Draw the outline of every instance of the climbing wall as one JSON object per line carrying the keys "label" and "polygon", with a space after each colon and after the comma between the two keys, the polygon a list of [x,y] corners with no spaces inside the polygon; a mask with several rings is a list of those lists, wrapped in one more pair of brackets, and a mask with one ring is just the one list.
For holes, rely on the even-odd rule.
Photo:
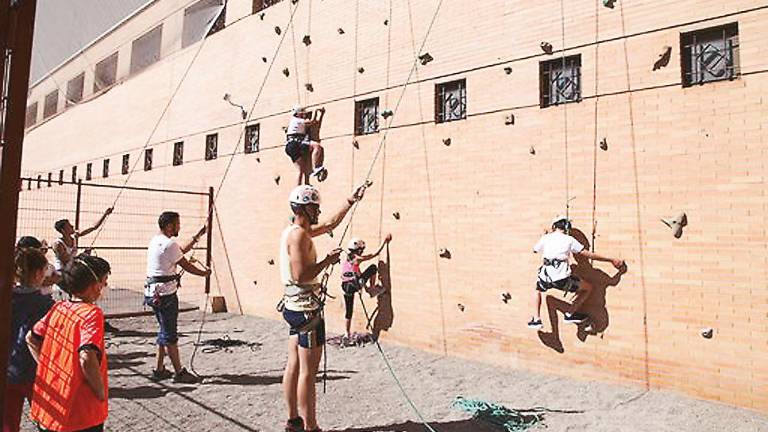
{"label": "climbing wall", "polygon": [[[55,163],[66,166],[126,153],[139,158],[144,140],[190,64],[194,61],[149,144],[155,149],[155,169],[134,176],[152,184],[223,185],[218,196],[214,239],[216,288],[227,297],[229,309],[279,320],[274,308],[281,290],[276,263],[279,237],[290,216],[286,200],[297,175],[282,149],[289,108],[296,104],[327,108],[322,134],[330,177],[320,185],[324,216],[332,213],[369,174],[373,182],[347,233],[364,238],[372,250],[388,231],[395,237],[384,260],[391,295],[366,301],[369,311],[379,307],[373,325],[384,341],[502,366],[679,391],[704,398],[768,412],[768,334],[766,157],[768,152],[765,26],[768,10],[756,1],[609,2],[613,8],[594,1],[485,2],[300,0],[296,5],[287,0],[251,16],[250,2],[229,1],[226,29],[169,57],[98,98],[34,128],[27,137],[26,171],[58,169],[49,152],[61,152]],[[592,316],[591,326],[564,325],[561,314],[569,300],[556,293],[545,300],[543,331],[527,330],[538,259],[530,251],[554,215],[567,210],[580,240],[597,253],[625,258],[628,270],[621,275],[608,264],[580,262],[575,270],[594,288],[585,310]],[[685,89],[681,84],[680,33],[735,22],[739,23],[739,78]],[[541,63],[564,55],[581,55],[581,101],[541,109],[539,77]],[[466,120],[435,124],[435,85],[459,79],[466,79]],[[354,137],[354,101],[378,96],[380,110],[393,109],[394,116],[379,119],[379,133]],[[260,152],[243,154],[243,127],[260,123]],[[343,305],[340,297],[330,302],[327,314],[331,332],[343,329]],[[218,132],[218,160],[203,161],[205,135]],[[315,241],[320,255],[340,242],[341,229]],[[666,223],[685,212],[688,224],[677,239]],[[171,167],[172,148],[179,140],[185,143],[184,165]],[[242,122],[239,111],[221,99],[226,92],[251,114]],[[341,295],[337,270],[328,284],[333,295]],[[67,142],[66,151],[46,146],[55,136]],[[415,56],[427,53],[433,58],[412,70]],[[102,124],[98,132],[79,134],[85,124]],[[366,324],[357,304],[355,325],[361,330]],[[671,61],[659,62],[670,49]]]}

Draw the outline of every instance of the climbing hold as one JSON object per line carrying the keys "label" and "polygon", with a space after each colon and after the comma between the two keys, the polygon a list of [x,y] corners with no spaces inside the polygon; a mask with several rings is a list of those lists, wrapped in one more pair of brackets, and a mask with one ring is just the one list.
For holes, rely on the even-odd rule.
{"label": "climbing hold", "polygon": [[342,35],[346,33],[345,32],[344,29],[340,27],[340,28],[337,29],[338,34]]}
{"label": "climbing hold", "polygon": [[291,3],[294,5],[298,3],[298,0],[291,0]]}
{"label": "climbing hold", "polygon": [[675,238],[679,238],[682,236],[684,227],[687,226],[687,216],[685,212],[681,212],[678,216],[672,219],[661,219],[661,221],[671,229]]}
{"label": "climbing hold", "polygon": [[259,14],[260,19],[263,20],[264,20],[265,16],[265,12],[263,12]]}
{"label": "climbing hold", "polygon": [[607,151],[608,149],[607,137],[606,139],[605,137],[600,141],[599,146],[602,150]]}
{"label": "climbing hold", "polygon": [[274,30],[277,35],[281,35],[281,31],[282,32],[279,26],[275,26]]}
{"label": "climbing hold", "polygon": [[389,109],[386,109],[381,112],[381,114],[382,118],[387,119],[393,115],[393,111]]}
{"label": "climbing hold", "polygon": [[287,126],[282,126],[281,128],[283,131],[283,133],[287,133]]}
{"label": "climbing hold", "polygon": [[359,66],[358,71],[360,74],[364,73],[365,69],[363,67],[360,67]]}
{"label": "climbing hold", "polygon": [[330,238],[333,238],[334,236],[333,232],[332,231],[328,231],[327,233]]}
{"label": "climbing hold", "polygon": [[288,69],[287,67],[283,69],[282,73],[287,77],[291,76],[290,75],[289,67]]}
{"label": "climbing hold", "polygon": [[352,143],[353,147],[357,149],[361,148],[359,146],[359,142],[357,140],[353,140]]}
{"label": "climbing hold", "polygon": [[534,147],[532,145],[529,150],[529,152],[531,155],[535,155],[536,153],[536,151]]}
{"label": "climbing hold", "polygon": [[668,65],[671,58],[672,46],[663,46],[661,54],[659,54],[659,58],[654,62],[653,71],[660,69]]}
{"label": "climbing hold", "polygon": [[396,211],[392,213],[393,217],[397,220],[400,220],[400,213]]}
{"label": "climbing hold", "polygon": [[513,70],[512,67],[508,67],[510,66],[506,67],[505,66],[504,70],[507,75],[511,74]]}
{"label": "climbing hold", "polygon": [[422,65],[426,65],[430,62],[434,60],[434,58],[428,53],[424,53],[418,57]]}
{"label": "climbing hold", "polygon": [[311,45],[312,41],[311,40],[310,35],[305,35],[302,40],[302,41],[305,46],[307,46]]}
{"label": "climbing hold", "polygon": [[274,259],[270,259],[267,261],[269,265],[274,265],[275,263]]}
{"label": "climbing hold", "polygon": [[616,6],[614,4],[616,0],[603,0],[603,2],[602,2],[604,6],[610,9],[612,9]]}
{"label": "climbing hold", "polygon": [[258,163],[260,163],[261,162],[259,157],[256,157],[257,164]]}
{"label": "climbing hold", "polygon": [[448,249],[444,248],[440,248],[442,249],[439,249],[438,253],[441,258],[450,259],[452,255],[451,256],[451,252]]}
{"label": "climbing hold", "polygon": [[267,63],[268,59],[266,57],[262,57],[262,61],[265,63]]}
{"label": "climbing hold", "polygon": [[389,24],[389,20],[387,19],[384,20],[384,25],[387,26]]}
{"label": "climbing hold", "polygon": [[276,175],[274,178],[275,183],[279,185],[280,179],[281,179],[280,175]]}
{"label": "climbing hold", "polygon": [[710,339],[712,338],[714,333],[714,329],[712,328],[703,328],[701,331],[701,336],[705,338],[706,339]]}
{"label": "climbing hold", "polygon": [[313,92],[314,90],[313,85],[310,83],[306,83],[305,86],[306,90],[310,92]]}
{"label": "climbing hold", "polygon": [[515,121],[515,115],[510,113],[505,119],[505,125],[514,125]]}
{"label": "climbing hold", "polygon": [[506,304],[512,299],[511,294],[508,292],[503,292],[501,295],[501,300]]}
{"label": "climbing hold", "polygon": [[543,41],[543,42],[540,43],[540,48],[547,54],[552,54],[553,52],[553,47],[551,43]]}
{"label": "climbing hold", "polygon": [[446,138],[442,140],[442,141],[445,146],[450,146],[452,142],[451,138]]}
{"label": "climbing hold", "polygon": [[465,310],[465,306],[463,304],[459,303],[460,304],[457,304],[458,309],[462,312]]}

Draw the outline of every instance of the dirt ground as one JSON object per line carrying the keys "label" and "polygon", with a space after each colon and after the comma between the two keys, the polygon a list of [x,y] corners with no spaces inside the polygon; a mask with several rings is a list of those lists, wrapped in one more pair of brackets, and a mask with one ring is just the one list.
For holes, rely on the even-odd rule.
{"label": "dirt ground", "polygon": [[[455,396],[482,399],[520,410],[544,407],[543,420],[529,431],[568,432],[677,431],[716,432],[768,431],[768,416],[757,413],[659,391],[644,392],[640,389],[497,368],[384,344],[384,349],[404,387],[436,432],[479,432],[502,431],[472,420],[471,415],[451,407]],[[151,382],[149,378],[153,363],[155,322],[151,317],[119,320],[112,322],[121,329],[120,335],[108,337],[108,352],[110,363],[110,415],[106,425],[108,431],[281,431],[286,416],[281,391],[281,375],[285,359],[286,326],[281,322],[227,314],[208,315],[201,337],[205,340],[225,337],[257,344],[213,352],[198,351],[194,361],[194,370],[205,378],[202,385],[189,385]],[[327,393],[322,395],[322,383],[318,383],[318,416],[323,430],[354,432],[394,431],[419,432],[425,430],[399,391],[374,344],[359,348],[329,347]],[[182,360],[188,365],[200,324],[201,313],[187,313],[180,316]],[[24,419],[22,431],[35,430],[28,421]]]}

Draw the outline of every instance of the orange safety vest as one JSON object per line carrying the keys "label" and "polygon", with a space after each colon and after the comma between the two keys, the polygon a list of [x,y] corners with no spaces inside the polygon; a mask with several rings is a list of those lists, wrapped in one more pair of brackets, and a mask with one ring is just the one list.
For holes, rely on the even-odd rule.
{"label": "orange safety vest", "polygon": [[108,408],[108,400],[100,401],[87,383],[80,365],[79,354],[84,347],[92,347],[99,352],[100,372],[106,391],[107,387],[107,360],[104,344],[104,316],[100,308],[93,304],[78,302],[64,301],[56,304],[43,319],[34,326],[33,333],[43,339],[34,387],[30,413],[31,418],[44,429],[60,432],[70,432],[85,429],[103,424],[107,418]]}

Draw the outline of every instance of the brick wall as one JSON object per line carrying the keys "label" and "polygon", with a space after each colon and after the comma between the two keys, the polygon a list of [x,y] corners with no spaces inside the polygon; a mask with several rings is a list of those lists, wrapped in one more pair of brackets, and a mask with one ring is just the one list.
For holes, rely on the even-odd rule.
{"label": "brick wall", "polygon": [[[757,1],[619,1],[613,10],[585,0],[565,2],[565,54],[581,54],[583,102],[539,109],[538,62],[553,58],[541,52],[540,41],[562,48],[560,1],[548,0],[525,6],[499,0],[476,3],[445,0],[424,47],[436,60],[417,69],[404,93],[403,85],[432,18],[437,0],[348,3],[344,1],[300,1],[289,29],[290,1],[267,9],[264,18],[248,15],[247,2],[231,1],[229,26],[205,41],[174,54],[100,96],[34,128],[26,137],[25,170],[44,173],[111,157],[114,173],[124,152],[138,159],[147,141],[154,149],[155,170],[135,173],[130,182],[201,187],[218,184],[231,161],[217,204],[220,225],[214,238],[219,287],[232,308],[278,320],[274,307],[281,289],[276,265],[279,234],[290,216],[286,200],[296,175],[281,147],[288,108],[297,103],[328,108],[323,130],[329,179],[320,185],[325,215],[331,213],[366,175],[385,132],[353,138],[354,101],[378,95],[382,108],[394,109],[402,92],[403,98],[371,175],[374,183],[356,214],[350,232],[373,246],[389,231],[395,236],[390,250],[391,296],[392,322],[385,341],[505,366],[680,391],[699,397],[768,412],[768,330],[766,161],[768,157],[766,49],[763,42],[768,8]],[[554,214],[564,212],[568,195],[573,222],[597,252],[626,258],[629,271],[616,281],[615,270],[601,263],[580,270],[596,289],[587,306],[599,331],[592,335],[544,312],[545,328],[541,335],[526,328],[538,259],[529,251]],[[739,24],[741,78],[687,89],[680,86],[680,33],[732,22]],[[434,124],[434,84],[460,78],[467,79],[468,119],[444,124]],[[221,100],[225,92],[249,108],[260,94],[251,118],[261,124],[261,153],[244,155],[239,111]],[[673,216],[685,210],[690,223],[681,239],[675,239],[659,219]],[[219,132],[219,159],[203,162],[205,134]],[[336,332],[344,326],[341,297],[328,304],[329,326]],[[185,141],[185,164],[171,167],[173,142]],[[666,45],[673,48],[670,64],[654,72],[653,65]],[[317,239],[319,254],[334,247],[339,237]],[[561,308],[562,296],[549,297],[544,310]],[[175,87],[200,48],[200,52],[177,93]],[[330,281],[331,293],[340,294],[337,271]],[[704,326],[716,329],[711,340],[698,335]],[[150,134],[173,93],[171,102],[151,139]],[[437,257],[440,247],[451,250],[451,260]],[[307,48],[300,41],[308,32],[314,42]],[[356,328],[365,325],[357,304]],[[515,125],[504,125],[508,114],[515,114]],[[276,25],[286,36],[280,48]],[[500,298],[505,291],[513,297],[506,305]],[[608,151],[597,148],[605,137]]]}

